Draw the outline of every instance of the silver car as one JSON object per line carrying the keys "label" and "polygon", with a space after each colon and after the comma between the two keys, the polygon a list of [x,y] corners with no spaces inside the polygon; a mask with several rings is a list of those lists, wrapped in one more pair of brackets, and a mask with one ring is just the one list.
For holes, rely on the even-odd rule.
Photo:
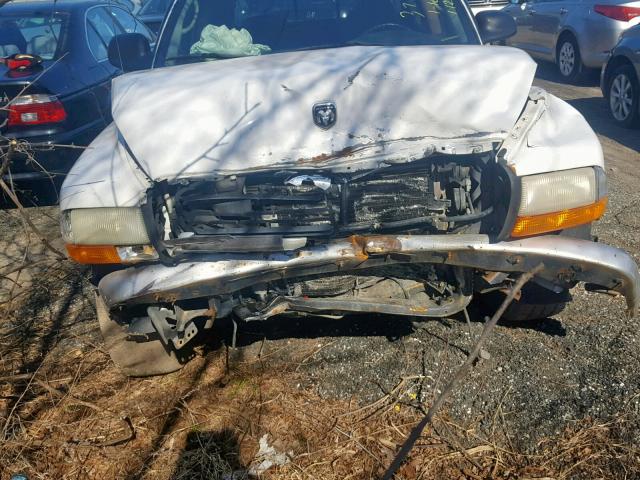
{"label": "silver car", "polygon": [[517,34],[508,40],[508,44],[525,50],[535,58],[552,61],[556,63],[563,78],[570,81],[575,80],[587,68],[601,68],[622,33],[629,28],[640,23],[640,1],[610,0],[536,0],[530,1],[512,0],[512,3],[503,10],[512,15],[518,26]]}
{"label": "silver car", "polygon": [[608,61],[602,70],[601,81],[601,86],[603,94],[608,103],[610,112],[614,120],[622,126],[629,127],[639,124],[640,117],[640,26],[636,26],[624,33],[620,41],[612,51]]}

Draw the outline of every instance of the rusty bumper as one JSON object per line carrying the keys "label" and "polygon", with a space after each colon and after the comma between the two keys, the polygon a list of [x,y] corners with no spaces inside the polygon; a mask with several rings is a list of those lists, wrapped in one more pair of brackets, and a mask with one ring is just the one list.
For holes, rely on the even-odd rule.
{"label": "rusty bumper", "polygon": [[252,285],[281,279],[367,268],[393,263],[429,263],[468,267],[481,270],[503,272],[526,272],[542,262],[545,267],[539,277],[559,285],[571,286],[579,281],[588,282],[625,296],[630,317],[637,313],[640,300],[640,273],[634,260],[626,253],[613,247],[588,241],[556,236],[543,236],[508,242],[491,243],[486,235],[457,235],[417,236],[357,236],[335,241],[327,245],[278,254],[210,255],[199,257],[199,261],[181,263],[174,266],[155,264],[138,266],[112,273],[104,277],[99,284],[99,293],[110,308],[121,305],[165,302],[229,294]]}

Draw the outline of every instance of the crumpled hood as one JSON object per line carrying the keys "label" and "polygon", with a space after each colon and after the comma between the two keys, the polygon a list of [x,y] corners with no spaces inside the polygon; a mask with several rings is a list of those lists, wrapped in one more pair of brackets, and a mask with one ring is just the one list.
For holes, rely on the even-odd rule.
{"label": "crumpled hood", "polygon": [[[413,46],[409,47],[355,47],[297,52],[217,61],[159,69],[126,75],[116,79],[113,86],[113,117],[119,131],[139,163],[153,180],[278,167],[311,167],[357,165],[364,162],[420,158],[433,150],[457,153],[490,149],[492,142],[503,140],[522,112],[537,67],[527,54],[512,48],[480,46]],[[337,121],[334,127],[324,131],[314,124],[312,112],[314,104],[333,101],[337,109]]]}

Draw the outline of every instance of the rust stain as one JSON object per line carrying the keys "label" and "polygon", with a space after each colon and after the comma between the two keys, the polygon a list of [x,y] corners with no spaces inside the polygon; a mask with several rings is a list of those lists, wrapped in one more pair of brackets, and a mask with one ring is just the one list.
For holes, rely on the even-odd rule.
{"label": "rust stain", "polygon": [[176,294],[155,293],[153,296],[156,302],[163,303],[168,303],[173,304],[177,302],[178,298],[177,294]]}
{"label": "rust stain", "polygon": [[569,283],[573,282],[577,280],[577,275],[583,271],[583,268],[579,265],[572,265],[567,267],[559,269],[557,272],[556,276],[560,281]]}
{"label": "rust stain", "polygon": [[309,158],[301,158],[297,160],[297,164],[319,163],[342,158],[346,158],[352,156],[359,151],[375,146],[375,144],[364,145],[360,144],[359,145],[349,146],[339,151],[328,154],[322,154]]}
{"label": "rust stain", "polygon": [[[338,151],[330,153],[325,153],[309,158],[301,158],[297,159],[296,163],[301,164],[312,164],[325,162],[338,159],[351,157],[358,153],[372,148],[381,147],[383,148],[387,145],[399,142],[417,142],[425,139],[428,137],[423,136],[421,137],[408,137],[391,140],[383,140],[366,143],[361,143],[349,146],[346,147]],[[353,134],[349,134],[349,138],[354,138]]]}
{"label": "rust stain", "polygon": [[368,255],[365,250],[366,238],[360,236],[354,235],[349,237],[349,241],[353,244],[353,250],[356,258],[363,261],[368,259]]}

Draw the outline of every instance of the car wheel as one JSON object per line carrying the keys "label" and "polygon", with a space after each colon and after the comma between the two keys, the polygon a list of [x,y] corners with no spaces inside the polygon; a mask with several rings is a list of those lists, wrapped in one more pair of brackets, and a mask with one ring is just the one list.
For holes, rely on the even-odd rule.
{"label": "car wheel", "polygon": [[574,37],[570,35],[563,35],[558,43],[557,48],[556,62],[561,76],[568,81],[574,81],[578,79],[582,71],[582,63],[578,45]]}
{"label": "car wheel", "polygon": [[[504,325],[522,325],[553,316],[563,311],[570,298],[569,291],[564,291],[560,293],[556,293],[534,283],[528,283],[522,289],[520,298],[512,302],[507,309],[500,320],[500,323]],[[501,292],[492,292],[482,296],[481,301],[482,308],[487,315],[492,315],[499,307],[504,300],[505,294]]]}
{"label": "car wheel", "polygon": [[634,70],[630,65],[623,65],[615,70],[611,75],[609,84],[608,95],[609,111],[616,123],[624,127],[631,127],[638,123],[639,116],[640,86]]}
{"label": "car wheel", "polygon": [[189,358],[179,357],[176,351],[164,345],[159,338],[142,341],[138,338],[134,339],[127,331],[127,327],[110,313],[104,301],[100,296],[96,294],[96,310],[101,332],[108,351],[112,359],[125,375],[133,377],[140,377],[165,374],[179,370]]}

